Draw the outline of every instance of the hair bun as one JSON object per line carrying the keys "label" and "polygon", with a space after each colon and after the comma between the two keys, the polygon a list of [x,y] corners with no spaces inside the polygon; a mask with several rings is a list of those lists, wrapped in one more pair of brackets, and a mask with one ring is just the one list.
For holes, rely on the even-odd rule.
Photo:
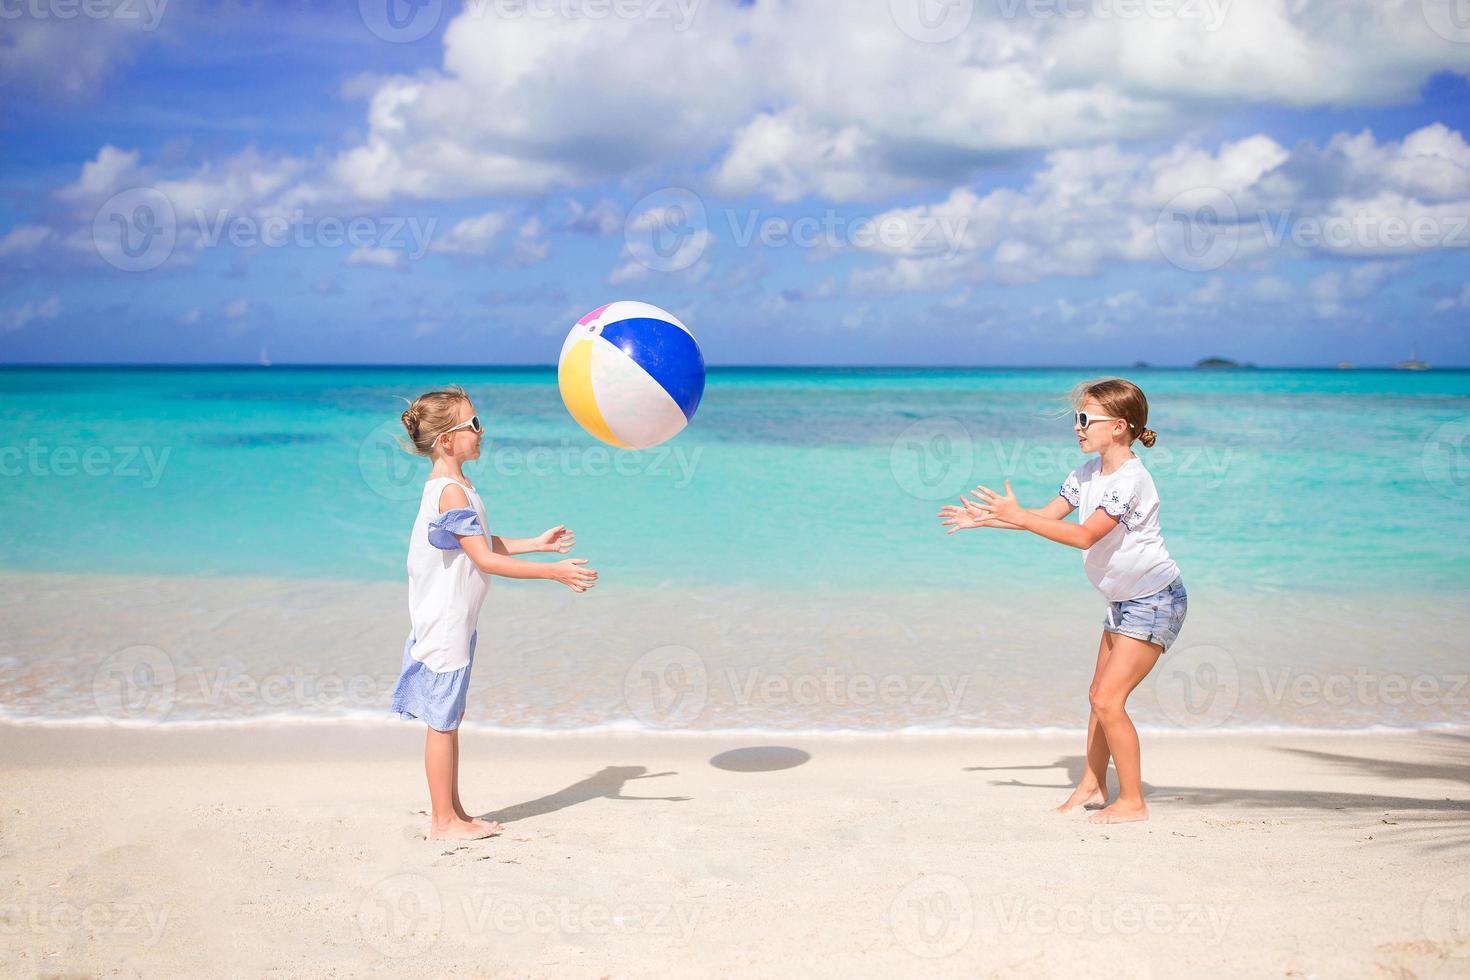
{"label": "hair bun", "polygon": [[1157,438],[1157,433],[1150,428],[1146,427],[1140,432],[1139,440],[1146,448],[1150,448],[1154,445]]}
{"label": "hair bun", "polygon": [[401,419],[402,423],[411,436],[416,436],[417,434],[420,422],[417,412],[411,407],[402,413]]}

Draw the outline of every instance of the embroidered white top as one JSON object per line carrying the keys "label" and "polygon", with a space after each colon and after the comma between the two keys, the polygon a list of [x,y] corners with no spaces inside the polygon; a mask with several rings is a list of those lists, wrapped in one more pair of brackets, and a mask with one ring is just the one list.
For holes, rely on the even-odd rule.
{"label": "embroidered white top", "polygon": [[[491,578],[479,569],[459,544],[455,534],[489,534],[483,503],[475,490],[447,476],[427,480],[409,542],[407,565],[409,581],[409,606],[414,638],[411,655],[437,674],[461,669],[469,663],[471,641]],[[462,487],[471,506],[440,513],[440,499],[443,491],[451,482]]]}
{"label": "embroidered white top", "polygon": [[1101,474],[1101,457],[1094,457],[1070,473],[1057,492],[1078,510],[1078,520],[1084,523],[1099,506],[1119,520],[1118,525],[1084,552],[1084,569],[1090,581],[1110,603],[1152,595],[1169,585],[1181,573],[1164,546],[1159,520],[1160,501],[1153,480],[1140,459],[1134,456],[1110,474]]}

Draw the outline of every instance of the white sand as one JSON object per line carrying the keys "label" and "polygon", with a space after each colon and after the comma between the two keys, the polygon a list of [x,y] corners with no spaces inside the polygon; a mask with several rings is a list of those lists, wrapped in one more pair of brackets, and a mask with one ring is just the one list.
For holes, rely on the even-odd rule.
{"label": "white sand", "polygon": [[[1143,745],[1153,821],[1110,828],[1048,813],[1080,763],[1078,740],[1052,737],[798,738],[783,742],[716,736],[511,737],[466,731],[462,737],[465,804],[508,824],[505,835],[455,846],[426,841],[420,727],[409,723],[174,730],[0,726],[0,839],[0,975],[463,976],[871,975],[990,976],[1470,976],[1470,737],[1450,734],[1333,736],[1149,736]],[[810,755],[795,767],[759,772],[779,743]],[[711,764],[733,749],[736,769]]]}

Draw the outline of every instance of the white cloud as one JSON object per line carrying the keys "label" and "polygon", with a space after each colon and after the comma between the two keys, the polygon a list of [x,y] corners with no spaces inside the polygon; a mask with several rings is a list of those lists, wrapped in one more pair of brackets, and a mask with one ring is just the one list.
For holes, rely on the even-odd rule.
{"label": "white cloud", "polygon": [[1228,293],[1224,277],[1216,276],[1211,276],[1205,283],[1190,293],[1189,299],[1192,303],[1203,306],[1215,305],[1224,300]]}
{"label": "white cloud", "polygon": [[[1002,156],[1157,135],[1235,105],[1377,105],[1415,101],[1422,81],[1439,71],[1470,71],[1470,45],[1452,43],[1432,32],[1415,2],[1260,0],[1219,5],[1217,22],[1193,17],[1003,16],[1003,9],[980,3],[966,33],[945,44],[920,44],[897,27],[886,3],[826,3],[704,3],[686,31],[656,18],[495,16],[497,5],[471,4],[447,26],[440,70],[382,80],[370,99],[366,136],[334,159],[332,176],[365,200],[398,196],[452,198],[498,193],[525,193],[662,171],[670,160],[715,159],[712,182],[726,193],[764,193],[784,202],[815,194],[834,200],[868,199],[911,187],[955,184]],[[1050,9],[1087,11],[1089,5],[1059,4]]]}
{"label": "white cloud", "polygon": [[1437,313],[1470,309],[1470,284],[1465,284],[1457,296],[1443,298],[1434,305],[1433,310]]}
{"label": "white cloud", "polygon": [[61,309],[59,298],[54,295],[40,302],[29,301],[18,307],[7,310],[0,310],[0,331],[18,330],[35,321],[55,319],[60,313]]}
{"label": "white cloud", "polygon": [[169,0],[88,0],[70,5],[31,2],[6,4],[0,43],[0,87],[10,99],[20,95],[44,101],[71,101],[89,97],[138,57],[138,50],[155,37]]}
{"label": "white cloud", "polygon": [[545,237],[541,220],[534,216],[521,223],[513,248],[513,255],[517,264],[523,267],[534,265],[543,261],[549,256],[550,241]]}
{"label": "white cloud", "polygon": [[625,216],[624,211],[615,200],[602,198],[589,205],[585,205],[574,199],[568,199],[566,203],[570,215],[564,227],[569,230],[603,237],[617,233],[623,229]]}
{"label": "white cloud", "polygon": [[499,210],[460,220],[450,229],[449,233],[430,246],[430,251],[445,254],[482,255],[488,252],[496,239],[510,224],[513,218],[512,211]]}
{"label": "white cloud", "polygon": [[244,297],[237,297],[226,304],[223,310],[223,314],[226,319],[235,320],[244,318],[250,311],[251,306],[249,298]]}
{"label": "white cloud", "polygon": [[1084,334],[1099,337],[1113,335],[1121,325],[1132,327],[1144,321],[1144,314],[1152,312],[1161,313],[1138,290],[1131,289],[1107,296],[1088,299],[1074,303],[1060,296],[1051,303],[1033,307],[1030,312],[1033,319],[1043,320],[1048,319],[1064,325],[1077,323]]}
{"label": "white cloud", "polygon": [[83,163],[76,180],[54,190],[52,196],[63,211],[51,224],[51,234],[38,241],[45,246],[56,244],[71,254],[95,259],[102,244],[94,236],[94,221],[114,197],[127,191],[147,196],[121,198],[125,207],[134,207],[146,200],[157,226],[170,228],[176,236],[169,260],[188,260],[209,244],[231,244],[233,231],[242,229],[259,242],[268,236],[271,221],[285,229],[304,219],[310,206],[343,203],[319,192],[312,183],[312,165],[305,159],[264,153],[252,146],[226,157],[207,161],[185,169],[142,162],[141,152],[103,145],[94,158]]}
{"label": "white cloud", "polygon": [[1311,300],[1314,313],[1321,319],[1363,318],[1365,314],[1355,304],[1376,294],[1396,269],[1395,263],[1368,262],[1346,271],[1332,269],[1308,281],[1306,291]]}
{"label": "white cloud", "polygon": [[1260,277],[1253,281],[1249,288],[1250,295],[1260,301],[1271,303],[1279,303],[1288,301],[1296,297],[1296,287],[1291,281],[1283,277],[1274,275]]}
{"label": "white cloud", "polygon": [[0,257],[8,257],[32,253],[56,237],[52,229],[39,225],[26,224],[15,226],[0,239]]}
{"label": "white cloud", "polygon": [[[866,250],[888,258],[886,264],[854,272],[854,287],[879,291],[925,289],[978,280],[1017,283],[1057,276],[1090,276],[1115,263],[1169,263],[1198,272],[1263,258],[1327,255],[1363,258],[1409,255],[1432,249],[1470,247],[1470,149],[1460,134],[1435,124],[1396,142],[1377,142],[1370,134],[1338,135],[1321,148],[1305,143],[1289,151],[1263,135],[1223,144],[1213,152],[1186,143],[1152,157],[1126,153],[1111,145],[1053,152],[1027,186],[980,193],[962,186],[937,203],[890,210],[873,218],[880,227],[895,222],[903,232]],[[1178,235],[1207,234],[1225,247],[1216,264],[1191,266]],[[1191,202],[1209,201],[1219,223],[1205,230]],[[1170,219],[1180,200],[1192,226],[1181,234]],[[1205,300],[1219,298],[1207,280]],[[950,248],[933,248],[936,235]]]}
{"label": "white cloud", "polygon": [[875,138],[855,123],[836,128],[814,123],[805,109],[797,106],[778,113],[760,113],[735,133],[732,144],[713,176],[713,184],[719,192],[736,195],[763,193],[780,202],[792,202],[811,196],[843,201],[924,187],[923,180],[873,173]]}
{"label": "white cloud", "polygon": [[403,255],[401,250],[383,247],[360,247],[353,250],[344,261],[345,266],[372,267],[390,269],[397,269],[401,267]]}

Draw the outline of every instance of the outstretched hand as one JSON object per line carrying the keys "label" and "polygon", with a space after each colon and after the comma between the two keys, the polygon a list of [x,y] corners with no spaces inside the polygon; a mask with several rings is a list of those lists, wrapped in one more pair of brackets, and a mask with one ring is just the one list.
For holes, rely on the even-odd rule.
{"label": "outstretched hand", "polygon": [[941,525],[949,527],[947,534],[954,534],[957,530],[987,527],[1002,527],[1002,523],[984,513],[978,503],[961,497],[959,505],[947,505],[941,508],[938,515],[941,519]]}
{"label": "outstretched hand", "polygon": [[568,553],[575,544],[575,534],[563,525],[559,525],[544,532],[534,540],[536,546],[536,550],[553,553]]}
{"label": "outstretched hand", "polygon": [[1020,524],[1023,516],[1023,509],[1012,491],[1009,479],[1004,482],[1005,492],[1003,496],[981,484],[972,494],[980,504],[979,511],[986,516],[1011,524]]}
{"label": "outstretched hand", "polygon": [[583,558],[565,559],[564,560],[550,564],[552,579],[561,583],[578,593],[582,593],[594,587],[598,576],[598,572],[586,567],[587,559]]}

